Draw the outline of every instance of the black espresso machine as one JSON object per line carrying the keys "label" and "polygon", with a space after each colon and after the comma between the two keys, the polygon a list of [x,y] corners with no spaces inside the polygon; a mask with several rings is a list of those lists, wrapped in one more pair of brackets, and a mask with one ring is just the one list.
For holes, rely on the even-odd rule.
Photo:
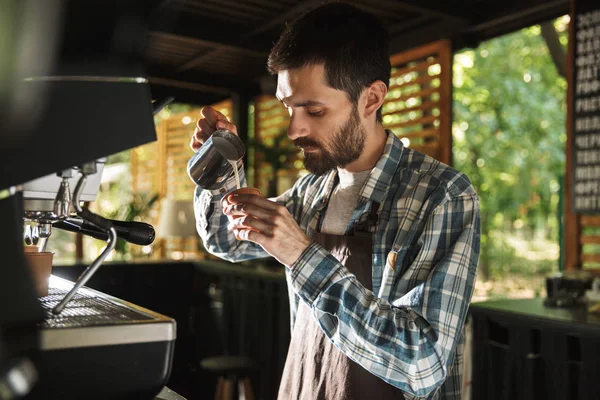
{"label": "black espresso machine", "polygon": [[[108,220],[80,206],[82,201],[93,201],[105,159],[109,155],[157,140],[152,115],[166,102],[152,100],[142,61],[147,37],[146,26],[159,2],[151,0],[9,0],[0,3],[3,25],[0,46],[4,51],[0,71],[0,399],[153,399],[164,387],[170,375],[175,341],[176,324],[173,319],[89,288],[84,285],[114,247],[117,236],[138,244],[149,244],[155,238],[151,225]],[[105,249],[75,283],[51,276],[48,296],[38,297],[24,257],[24,223],[36,226],[35,240],[44,248],[54,229],[74,230],[108,241]]]}

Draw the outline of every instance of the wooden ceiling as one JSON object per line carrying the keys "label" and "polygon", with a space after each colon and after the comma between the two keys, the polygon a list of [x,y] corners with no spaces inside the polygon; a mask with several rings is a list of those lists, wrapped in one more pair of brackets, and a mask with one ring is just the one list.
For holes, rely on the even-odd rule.
{"label": "wooden ceiling", "polygon": [[[285,0],[162,0],[157,3],[150,21],[148,46],[146,52],[146,67],[154,98],[172,96],[179,102],[210,104],[228,97],[235,92],[259,93],[261,89],[261,82],[267,77],[266,62],[269,50],[277,39],[285,24],[302,13],[324,2],[312,0],[299,1]],[[456,49],[475,46],[482,41],[569,13],[569,0],[352,0],[348,2],[374,14],[382,20],[390,33],[392,54],[443,38],[452,38]]]}

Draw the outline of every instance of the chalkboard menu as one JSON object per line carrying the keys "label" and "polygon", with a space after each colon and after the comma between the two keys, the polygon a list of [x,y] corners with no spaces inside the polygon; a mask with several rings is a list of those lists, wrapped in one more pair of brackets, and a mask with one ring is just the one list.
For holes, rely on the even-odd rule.
{"label": "chalkboard menu", "polygon": [[600,214],[600,62],[600,2],[596,0],[575,0],[573,13],[574,37],[569,39],[574,41],[572,63],[573,69],[572,83],[569,89],[572,93],[572,134],[571,203],[573,213],[590,214]]}

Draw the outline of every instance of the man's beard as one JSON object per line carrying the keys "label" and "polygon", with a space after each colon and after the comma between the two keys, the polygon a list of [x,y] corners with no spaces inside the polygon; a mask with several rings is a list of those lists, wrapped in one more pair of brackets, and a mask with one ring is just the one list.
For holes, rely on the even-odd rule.
{"label": "man's beard", "polygon": [[366,133],[360,122],[356,108],[349,119],[333,133],[331,140],[325,145],[330,148],[326,149],[323,144],[304,137],[295,140],[294,145],[301,147],[313,147],[319,149],[319,151],[305,153],[304,165],[307,170],[316,175],[322,175],[338,167],[343,167],[359,158],[364,148]]}

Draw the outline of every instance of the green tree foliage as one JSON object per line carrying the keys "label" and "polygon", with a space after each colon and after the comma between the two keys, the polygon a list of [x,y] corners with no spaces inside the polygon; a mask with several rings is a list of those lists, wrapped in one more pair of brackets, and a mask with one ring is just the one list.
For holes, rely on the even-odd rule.
{"label": "green tree foliage", "polygon": [[[565,169],[566,117],[566,80],[558,74],[541,34],[538,25],[482,43],[478,48],[456,53],[454,63],[454,100],[453,145],[454,165],[469,176],[480,196],[482,217],[482,249],[480,269],[483,278],[487,279],[496,272],[512,270],[518,262],[514,251],[505,239],[511,236],[532,240],[538,237],[558,243],[558,205],[561,188],[559,183]],[[566,45],[566,25],[564,17],[555,22],[562,44]]]}

